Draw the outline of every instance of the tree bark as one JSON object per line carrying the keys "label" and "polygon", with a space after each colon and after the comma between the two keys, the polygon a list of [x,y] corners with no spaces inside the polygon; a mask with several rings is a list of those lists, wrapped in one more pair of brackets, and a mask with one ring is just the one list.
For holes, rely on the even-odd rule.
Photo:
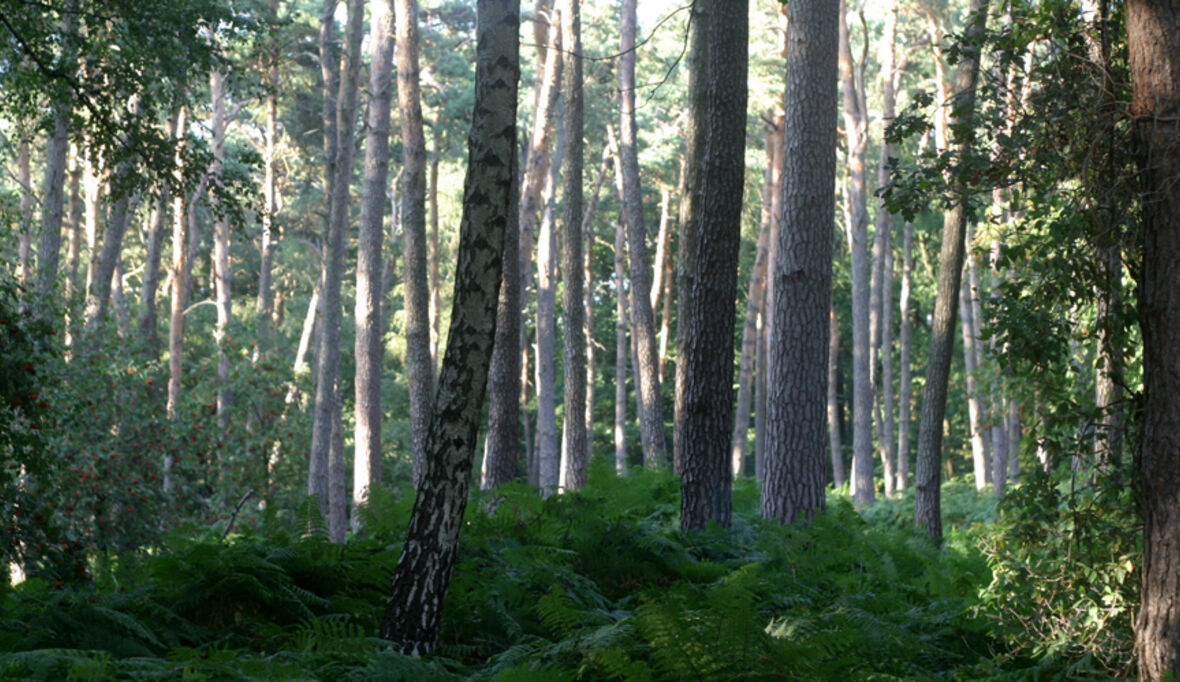
{"label": "tree bark", "polygon": [[676,423],[682,470],[681,528],[687,530],[702,530],[710,520],[726,528],[730,524],[732,475],[730,448],[733,425],[733,335],[736,313],[737,275],[743,190],[748,58],[748,0],[698,0],[693,9],[691,68],[694,74],[689,88],[705,88],[690,95],[691,132],[688,143],[697,149],[687,157],[701,159],[694,189],[687,198],[691,205],[681,231],[690,235],[689,248],[681,256],[682,273]]}
{"label": "tree bark", "polygon": [[585,426],[585,368],[586,360],[583,300],[583,242],[582,238],[584,145],[583,134],[583,79],[580,0],[561,0],[563,42],[570,67],[563,82],[565,137],[565,156],[562,170],[563,184],[562,220],[563,224],[562,257],[563,306],[564,412],[561,466],[561,485],[563,489],[578,490],[584,487],[589,456],[589,441]]}
{"label": "tree bark", "polygon": [[476,438],[483,405],[495,331],[505,231],[511,220],[512,186],[516,173],[515,128],[519,66],[519,4],[517,0],[478,0],[476,89],[452,317],[428,438],[427,468],[412,511],[409,529],[379,632],[406,654],[426,654],[434,648],[438,636],[442,608],[454,564],[466,502]]}
{"label": "tree bark", "polygon": [[401,194],[402,204],[401,215],[404,241],[407,362],[410,388],[410,416],[413,445],[413,471],[415,486],[421,481],[424,463],[426,438],[433,408],[434,362],[431,355],[427,245],[425,203],[426,161],[418,70],[418,48],[417,0],[398,0],[396,7],[398,102],[401,113],[402,157],[403,168]]}
{"label": "tree bark", "polygon": [[[72,112],[72,102],[68,100],[59,100],[53,103],[53,130],[48,142],[45,158],[44,188],[42,194],[42,207],[41,232],[38,244],[38,259],[35,291],[40,298],[37,304],[41,319],[48,322],[50,310],[49,303],[57,278],[60,255],[61,231],[63,220],[65,176],[69,146],[69,123]],[[73,12],[63,12],[62,17],[62,34],[70,34],[76,30],[77,15]],[[62,63],[72,65],[71,55],[63,55]]]}
{"label": "tree bark", "polygon": [[[878,422],[878,446],[883,466],[885,495],[890,498],[896,490],[897,451],[894,436],[893,373],[892,350],[893,339],[892,322],[892,296],[894,277],[893,244],[893,217],[886,208],[883,199],[877,202],[876,233],[874,243],[874,261],[880,263],[880,277],[874,276],[874,283],[878,290],[876,303],[872,304],[874,311],[880,310],[878,343],[873,344],[874,353],[879,354],[879,390],[874,396],[877,404]],[[895,1],[887,11],[882,46],[881,71],[882,97],[882,130],[893,121],[896,113],[896,88],[897,68],[896,43],[898,8]],[[878,166],[878,188],[886,187],[891,180],[889,160],[894,148],[882,137]]]}
{"label": "tree bark", "polygon": [[614,248],[614,257],[616,317],[615,391],[613,440],[614,444],[616,473],[620,476],[626,475],[629,467],[626,443],[627,397],[626,383],[629,345],[627,330],[628,324],[626,300],[623,290],[625,275],[626,246],[624,225],[621,216],[616,225]]}
{"label": "tree bark", "polygon": [[772,356],[768,385],[767,448],[761,509],[764,517],[789,522],[809,520],[824,507],[825,467],[825,418],[832,267],[832,236],[836,155],[836,92],[839,34],[839,5],[829,0],[795,0],[790,3],[787,45],[785,142],[780,231],[774,270],[774,322],[768,354]]}
{"label": "tree bark", "polygon": [[899,301],[899,371],[897,469],[897,490],[903,490],[908,487],[911,429],[912,390],[912,315],[910,305],[912,286],[913,256],[913,224],[907,220],[903,229],[903,259]]}
{"label": "tree bark", "polygon": [[868,505],[875,499],[872,431],[873,381],[870,325],[874,316],[871,311],[871,275],[868,254],[868,225],[865,157],[867,144],[867,113],[864,106],[863,64],[853,63],[846,19],[846,6],[842,0],[839,19],[839,55],[848,176],[846,190],[847,238],[851,255],[853,382],[853,437],[852,492],[857,505]]}
{"label": "tree bark", "polygon": [[550,166],[545,191],[545,208],[537,240],[536,367],[537,419],[536,435],[537,443],[538,483],[543,495],[547,496],[557,492],[560,481],[560,451],[556,418],[556,370],[555,366],[557,249],[555,228],[556,196],[564,144],[561,139],[565,128],[558,128],[555,156]]}
{"label": "tree bark", "polygon": [[[384,356],[382,315],[384,260],[384,238],[389,160],[389,144],[393,90],[394,9],[390,0],[376,0],[371,3],[371,56],[368,115],[360,223],[358,237],[355,315],[356,333],[354,347],[356,370],[354,385],[355,405],[355,424],[352,499],[354,508],[366,501],[370,490],[380,483],[382,458],[382,404],[381,387]],[[416,31],[416,0],[401,0],[405,5],[407,30]],[[360,527],[360,515],[354,514],[351,521],[354,530]]]}
{"label": "tree bark", "polygon": [[[187,216],[183,178],[184,171],[183,162],[184,137],[180,133],[186,126],[186,108],[182,105],[178,110],[175,121],[178,134],[172,179],[172,183],[177,189],[172,196],[172,259],[170,287],[169,376],[166,407],[166,415],[170,422],[178,419],[178,404],[180,399],[183,362],[184,311],[187,304],[189,270],[186,228]],[[172,473],[173,456],[170,451],[165,457],[163,465],[163,491],[166,496],[171,494],[174,484]]]}
{"label": "tree bark", "polygon": [[21,286],[31,284],[32,213],[34,200],[31,177],[30,154],[30,134],[28,125],[21,123],[18,133],[19,137],[17,157],[18,175],[17,179],[20,186],[20,195],[19,208],[20,212],[19,225],[17,280]]}
{"label": "tree bark", "polygon": [[[229,427],[229,412],[232,396],[229,386],[229,357],[227,351],[229,329],[232,322],[231,274],[230,269],[230,228],[228,218],[223,213],[214,217],[213,262],[217,316],[214,337],[218,349],[217,414],[219,437],[224,437]],[[227,125],[225,103],[225,75],[214,68],[210,74],[210,96],[212,107],[212,141],[213,162],[209,172],[215,177],[220,175],[224,161],[224,145]],[[218,491],[228,499],[226,462],[221,459],[218,463],[219,478]]]}
{"label": "tree bark", "polygon": [[829,335],[827,376],[828,380],[827,391],[827,419],[830,453],[833,476],[833,483],[836,489],[841,489],[847,482],[841,441],[840,420],[840,408],[838,400],[838,393],[840,330],[839,322],[833,305],[829,314]]}
{"label": "tree bark", "polygon": [[623,0],[621,11],[621,36],[618,69],[620,118],[619,151],[622,174],[622,212],[627,231],[632,294],[631,326],[635,339],[639,364],[635,372],[637,390],[641,393],[639,418],[645,468],[653,469],[665,465],[666,451],[656,332],[652,300],[652,280],[648,260],[638,156],[638,135],[635,110],[636,14],[637,0]]}
{"label": "tree bark", "polygon": [[258,341],[254,355],[255,360],[271,347],[271,320],[273,312],[272,267],[274,247],[274,219],[278,209],[278,195],[275,165],[278,128],[277,97],[281,83],[279,68],[281,46],[278,37],[278,0],[270,0],[268,19],[271,23],[267,59],[267,90],[265,100],[266,119],[264,156],[263,207],[260,218],[261,233],[259,279],[257,298],[257,331]]}
{"label": "tree bark", "polygon": [[1143,521],[1142,603],[1137,617],[1135,649],[1141,679],[1161,679],[1166,673],[1180,674],[1180,574],[1175,567],[1180,564],[1180,295],[1180,198],[1174,185],[1180,174],[1180,132],[1175,123],[1180,114],[1180,6],[1163,0],[1130,0],[1125,4],[1132,85],[1131,118],[1141,182],[1142,262],[1139,285],[1139,319],[1143,335],[1143,371],[1144,393],[1141,447],[1137,464],[1139,505]]}
{"label": "tree bark", "polygon": [[[969,278],[963,276],[959,289],[959,313],[964,355],[964,370],[966,381],[969,437],[972,453],[973,470],[976,490],[981,491],[987,487],[989,480],[988,472],[989,456],[985,445],[982,424],[983,415],[977,380],[978,369],[974,312],[971,303]],[[965,269],[971,265],[965,264]]]}
{"label": "tree bark", "polygon": [[[955,317],[965,250],[965,228],[968,217],[966,188],[961,180],[956,178],[951,183],[952,206],[945,214],[929,357],[920,418],[916,471],[915,524],[926,529],[933,539],[942,540],[940,500],[943,425],[954,336]],[[961,156],[970,150],[976,85],[979,69],[980,40],[986,25],[988,0],[971,0],[964,36],[964,46],[956,72],[954,93],[950,103],[951,108],[949,129],[953,131],[955,151]]]}

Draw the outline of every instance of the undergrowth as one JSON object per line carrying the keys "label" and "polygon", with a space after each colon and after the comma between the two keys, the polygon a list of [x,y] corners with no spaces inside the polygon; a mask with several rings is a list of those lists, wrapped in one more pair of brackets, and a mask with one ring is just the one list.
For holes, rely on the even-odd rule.
{"label": "undergrowth", "polygon": [[897,509],[883,505],[862,518],[842,497],[830,496],[828,511],[806,528],[763,521],[758,515],[758,490],[747,481],[736,484],[732,528],[690,533],[679,532],[679,483],[670,473],[641,473],[618,480],[606,466],[595,466],[586,492],[542,499],[524,485],[479,494],[470,506],[436,654],[422,658],[401,656],[375,636],[412,501],[406,491],[379,494],[366,512],[366,529],[344,545],[330,545],[314,530],[296,536],[275,528],[222,540],[216,531],[179,530],[160,553],[121,556],[95,565],[89,586],[55,590],[36,578],[0,593],[0,679],[369,680],[727,680],[922,679],[1051,678],[1065,673],[1067,663],[1049,664],[1029,658],[1004,642],[991,619],[979,612],[979,591],[993,576],[969,531],[953,532],[940,548],[910,528]]}

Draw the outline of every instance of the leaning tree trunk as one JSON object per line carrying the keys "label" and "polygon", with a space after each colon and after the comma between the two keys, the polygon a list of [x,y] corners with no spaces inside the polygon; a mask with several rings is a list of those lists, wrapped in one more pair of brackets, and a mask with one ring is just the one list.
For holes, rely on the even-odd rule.
{"label": "leaning tree trunk", "polygon": [[635,94],[636,0],[623,0],[621,12],[621,40],[618,67],[620,119],[619,150],[623,192],[623,216],[628,236],[632,300],[632,330],[637,348],[638,364],[635,373],[637,391],[641,392],[639,421],[645,468],[653,469],[662,466],[666,460],[664,426],[655,323],[651,299],[652,281],[648,260],[639,169]]}
{"label": "leaning tree trunk", "polygon": [[512,217],[512,184],[517,171],[515,161],[519,8],[518,0],[478,0],[476,90],[451,325],[427,441],[428,449],[425,475],[420,486],[379,633],[407,654],[425,654],[435,648],[443,605],[455,559],[466,504],[473,456],[483,404],[496,324],[496,310],[503,263],[503,236]]}
{"label": "leaning tree trunk", "polygon": [[681,231],[690,235],[689,249],[682,252],[681,320],[678,371],[676,423],[682,478],[681,528],[698,531],[711,521],[727,527],[730,523],[732,478],[730,447],[733,424],[733,332],[736,314],[737,275],[743,190],[748,58],[748,0],[699,0],[694,6],[691,64],[694,73],[690,87],[698,89],[690,97],[690,145],[696,149],[687,156],[703,160],[688,200],[692,203]]}
{"label": "leaning tree trunk", "polygon": [[[392,0],[375,0],[371,5],[371,37],[372,61],[370,69],[368,122],[366,134],[364,171],[357,255],[354,350],[356,366],[354,386],[355,404],[355,424],[352,498],[354,509],[368,499],[369,493],[380,481],[382,417],[381,385],[384,354],[382,313],[384,261],[384,225],[389,162],[389,143],[393,84],[394,10]],[[416,33],[416,1],[404,0],[410,15],[396,24]],[[353,514],[351,527],[359,529],[361,515]],[[406,59],[415,60],[411,53]]]}
{"label": "leaning tree trunk", "polygon": [[852,304],[853,395],[853,439],[852,492],[857,505],[868,505],[875,499],[872,433],[873,382],[870,341],[871,310],[870,306],[871,280],[868,256],[867,227],[868,223],[865,157],[867,144],[867,113],[864,107],[863,65],[853,64],[845,15],[845,3],[841,1],[839,24],[839,59],[843,100],[843,119],[847,150],[846,159],[848,176],[846,192],[847,236],[851,257]]}
{"label": "leaning tree trunk", "polygon": [[[915,524],[924,528],[936,541],[942,538],[940,501],[943,425],[946,408],[947,388],[953,348],[955,320],[965,249],[965,229],[968,218],[967,189],[959,179],[953,179],[950,189],[953,203],[945,215],[929,356],[920,419],[915,484]],[[956,73],[949,128],[954,134],[954,150],[960,158],[970,149],[976,85],[980,60],[981,38],[986,26],[988,0],[971,0],[963,47]]]}
{"label": "leaning tree trunk", "polygon": [[1143,237],[1139,293],[1139,319],[1143,335],[1144,390],[1141,447],[1137,464],[1139,505],[1143,520],[1142,603],[1137,617],[1135,647],[1140,679],[1161,679],[1166,673],[1180,674],[1180,560],[1180,296],[1176,296],[1180,272],[1180,196],[1174,187],[1180,174],[1180,130],[1175,123],[1180,117],[1180,6],[1164,0],[1130,0],[1125,4],[1133,91],[1130,112],[1140,172]]}
{"label": "leaning tree trunk", "polygon": [[561,0],[563,40],[570,66],[563,87],[565,134],[565,156],[563,168],[563,231],[562,246],[564,397],[564,412],[560,486],[564,489],[577,490],[585,486],[589,452],[589,442],[585,422],[585,368],[586,360],[583,299],[583,241],[582,237],[584,144],[583,135],[583,79],[580,0]]}
{"label": "leaning tree trunk", "polygon": [[402,220],[405,254],[406,350],[410,389],[410,416],[413,445],[413,469],[415,486],[421,479],[424,463],[426,436],[431,417],[433,400],[434,366],[431,353],[427,245],[425,206],[426,161],[418,70],[417,0],[398,0],[396,7],[398,101],[400,110],[403,154],[402,195]]}
{"label": "leaning tree trunk", "polygon": [[824,507],[825,467],[825,416],[832,264],[836,154],[836,93],[839,31],[839,5],[831,0],[794,0],[790,3],[787,45],[785,143],[779,242],[774,268],[774,323],[769,351],[772,356],[768,387],[767,446],[761,510],[764,517],[787,522],[810,519]]}

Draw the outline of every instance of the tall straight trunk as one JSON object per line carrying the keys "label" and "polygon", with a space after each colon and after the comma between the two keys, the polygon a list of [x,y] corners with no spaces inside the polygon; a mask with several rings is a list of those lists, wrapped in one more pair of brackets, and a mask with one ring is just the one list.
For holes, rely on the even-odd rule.
{"label": "tall straight trunk", "polygon": [[694,190],[686,197],[690,205],[681,231],[692,236],[681,256],[680,334],[676,410],[677,445],[682,466],[681,528],[698,531],[711,521],[727,528],[731,520],[732,471],[730,449],[733,424],[733,333],[736,315],[737,275],[743,193],[748,61],[748,0],[698,0],[693,9],[691,68],[694,73],[691,85],[689,144],[696,149],[687,158],[700,158]]}
{"label": "tall straight trunk", "polygon": [[85,238],[86,242],[85,247],[87,261],[83,291],[83,297],[88,296],[93,289],[97,274],[99,259],[100,239],[99,232],[102,219],[102,193],[103,181],[102,162],[99,151],[88,138],[84,144],[83,188],[84,206],[83,211]]}
{"label": "tall straight trunk", "polygon": [[840,408],[838,400],[838,392],[840,328],[834,307],[829,312],[829,333],[827,379],[827,421],[829,436],[829,445],[834,487],[841,489],[847,481],[841,442],[840,419]]}
{"label": "tall straight trunk", "polygon": [[[966,223],[968,219],[967,190],[960,180],[953,180],[951,186],[952,206],[945,214],[929,357],[920,418],[916,467],[915,524],[925,528],[931,537],[940,540],[942,536],[940,501],[943,425],[946,408],[947,387],[953,348],[956,307],[964,258]],[[980,59],[980,39],[986,27],[988,0],[971,0],[964,37],[964,48],[957,67],[954,92],[950,105],[950,129],[954,135],[954,145],[960,156],[970,148],[976,89]]]}
{"label": "tall straight trunk", "polygon": [[865,156],[867,144],[867,113],[864,106],[863,64],[853,62],[847,28],[845,3],[841,0],[839,23],[839,57],[848,176],[846,190],[847,238],[851,255],[852,302],[853,396],[853,495],[857,504],[866,505],[874,500],[872,424],[873,384],[870,324],[873,317],[871,310],[871,276],[868,249],[868,225]]}
{"label": "tall straight trunk", "polygon": [[269,0],[270,44],[267,56],[267,89],[265,99],[266,112],[263,191],[263,208],[260,218],[261,237],[259,274],[257,298],[257,331],[258,341],[254,355],[255,361],[262,352],[271,350],[271,325],[274,303],[272,280],[272,267],[274,248],[274,219],[278,209],[278,192],[275,166],[278,129],[277,98],[281,83],[279,67],[281,48],[278,38],[278,0]]}
{"label": "tall straight trunk", "polygon": [[562,89],[564,106],[565,156],[562,169],[563,185],[562,220],[563,224],[562,247],[564,395],[564,413],[561,467],[561,488],[576,490],[584,488],[589,457],[589,441],[585,426],[585,367],[586,359],[584,325],[582,264],[583,248],[582,240],[584,143],[583,136],[583,79],[580,0],[561,0],[563,42],[570,65]]}
{"label": "tall straight trunk", "polygon": [[1140,679],[1157,679],[1180,672],[1180,573],[1175,569],[1180,562],[1180,436],[1180,298],[1176,294],[1180,249],[1180,198],[1175,191],[1175,180],[1180,174],[1180,160],[1174,152],[1180,145],[1180,135],[1175,122],[1180,115],[1180,10],[1175,3],[1158,0],[1129,0],[1125,6],[1132,85],[1131,118],[1140,174],[1143,235],[1139,298],[1139,320],[1143,335],[1144,394],[1141,444],[1137,465],[1139,505],[1143,520],[1142,602],[1136,624],[1135,650]]}
{"label": "tall straight trunk", "polygon": [[536,367],[537,425],[536,429],[538,472],[538,483],[544,496],[556,493],[560,482],[560,450],[556,418],[556,369],[555,365],[557,248],[556,241],[556,197],[563,146],[561,139],[565,128],[559,128],[557,134],[556,157],[550,165],[545,192],[545,208],[537,240]]}
{"label": "tall straight trunk", "polygon": [[410,416],[413,445],[413,467],[415,486],[420,482],[424,468],[425,444],[433,407],[434,365],[431,354],[427,244],[425,207],[426,159],[418,68],[418,49],[417,0],[398,0],[396,6],[398,102],[401,113],[402,155],[402,220],[405,254],[405,286],[407,362],[410,388]]}
{"label": "tall straight trunk", "polygon": [[64,210],[69,215],[67,220],[63,214],[63,228],[68,230],[64,297],[65,301],[73,301],[79,289],[78,272],[81,252],[83,200],[81,187],[82,173],[82,165],[79,151],[75,145],[70,145],[67,164],[67,174],[69,186],[68,197]]}
{"label": "tall straight trunk", "polygon": [[[887,497],[892,496],[896,488],[897,449],[894,437],[892,337],[892,296],[894,276],[893,259],[893,217],[886,208],[883,199],[877,202],[876,229],[874,244],[874,280],[876,301],[872,305],[873,311],[880,314],[877,341],[873,346],[874,353],[879,355],[879,390],[875,395],[878,419],[878,446],[883,466],[885,481],[884,490]],[[896,114],[897,63],[896,44],[898,5],[895,1],[887,11],[881,50],[882,130],[893,121]],[[892,181],[888,162],[894,148],[882,136],[877,183],[878,188],[886,187]]]}
{"label": "tall straight trunk", "polygon": [[738,394],[732,443],[731,457],[733,477],[737,478],[748,472],[746,460],[754,377],[753,371],[757,353],[758,327],[761,318],[766,286],[768,245],[774,213],[774,196],[778,187],[779,166],[778,161],[781,157],[781,132],[769,122],[766,126],[766,165],[764,176],[761,217],[754,262],[751,272],[747,296],[747,306],[743,325],[738,383]]}
{"label": "tall straight trunk", "polygon": [[[380,482],[382,418],[381,382],[384,356],[382,315],[384,256],[384,226],[389,163],[389,144],[393,90],[394,9],[391,0],[377,0],[371,3],[371,57],[368,116],[357,259],[354,350],[356,369],[354,385],[355,420],[352,500],[354,509],[368,499],[369,491]],[[416,0],[406,0],[408,30],[416,31]],[[360,527],[360,515],[354,514],[351,521],[354,530]]]}
{"label": "tall straight trunk", "polygon": [[441,125],[436,124],[433,128],[433,135],[429,165],[429,180],[427,202],[429,217],[429,251],[430,331],[431,367],[437,367],[437,357],[441,320],[440,248],[439,235],[440,220],[438,198],[439,167],[442,153]]}
{"label": "tall straight trunk", "polygon": [[[150,220],[147,235],[145,239],[145,260],[140,299],[140,311],[138,321],[139,334],[145,343],[147,357],[152,360],[157,359],[160,353],[158,336],[157,307],[156,301],[159,285],[159,278],[164,236],[168,225],[168,210],[172,200],[172,180],[166,176],[160,180],[159,191]],[[179,127],[182,123],[182,107],[178,106],[170,118],[168,136],[170,140],[178,141]]]}
{"label": "tall straight trunk", "polygon": [[519,4],[517,0],[478,0],[476,93],[464,201],[452,318],[429,434],[427,468],[412,511],[406,542],[397,567],[380,631],[381,636],[394,642],[404,654],[427,654],[434,648],[462,527],[476,438],[483,405],[495,331],[498,294],[501,278],[504,233],[512,221],[513,185],[517,171],[515,158],[518,57]]}
{"label": "tall straight trunk", "polygon": [[[229,386],[229,359],[227,348],[229,329],[232,322],[232,310],[230,258],[230,229],[228,217],[219,215],[214,217],[213,254],[213,278],[215,286],[217,318],[214,336],[218,349],[218,371],[217,414],[219,434],[223,438],[229,427],[229,412],[232,396]],[[212,106],[212,147],[214,162],[210,172],[215,176],[221,173],[224,160],[224,145],[227,124],[224,87],[225,75],[214,69],[210,74],[210,95]],[[225,461],[220,461],[219,466],[220,479],[223,484],[228,482]],[[219,492],[228,498],[226,487],[221,484]]]}
{"label": "tall straight trunk", "polygon": [[31,263],[33,192],[32,187],[30,159],[30,136],[27,125],[22,124],[19,131],[19,137],[17,158],[18,172],[18,183],[20,187],[20,199],[19,206],[20,214],[19,223],[17,281],[22,285],[30,284],[32,279],[30,268]]}
{"label": "tall straight trunk", "polygon": [[978,370],[976,346],[975,321],[972,306],[969,279],[964,276],[959,289],[959,312],[964,354],[964,369],[966,380],[969,438],[971,446],[976,491],[983,491],[989,483],[988,469],[989,459],[985,444],[982,424],[983,418],[977,378]]}
{"label": "tall straight trunk", "polygon": [[[669,225],[671,218],[670,206],[671,202],[671,193],[668,187],[661,186],[660,217],[656,241],[655,259],[652,267],[651,304],[654,313],[663,299],[663,292],[665,284],[666,263],[670,255],[669,243]],[[661,331],[665,328],[661,319]],[[664,341],[661,336],[660,341]]]}
{"label": "tall straight trunk", "polygon": [[331,369],[339,366],[327,362],[325,327],[331,326],[330,311],[325,309],[325,298],[331,298],[329,290],[333,289],[338,303],[339,286],[331,284],[329,277],[334,252],[333,243],[334,211],[336,207],[333,188],[336,182],[338,161],[337,104],[339,75],[335,41],[335,13],[338,0],[324,0],[319,31],[319,56],[323,102],[321,112],[324,166],[323,180],[325,208],[324,238],[320,273],[321,295],[318,301],[317,317],[320,321],[320,331],[316,334],[315,373],[315,395],[311,449],[308,473],[308,495],[316,497],[321,517],[327,517],[329,490],[328,477],[332,408],[332,402],[338,395]]}
{"label": "tall straight trunk", "polygon": [[[91,251],[91,266],[88,270],[89,285],[86,292],[83,331],[84,335],[90,334],[105,318],[110,302],[112,277],[123,248],[124,236],[138,198],[124,193],[115,197],[107,218],[105,227],[102,231],[101,247],[98,242],[96,233],[94,247]],[[132,171],[132,161],[126,160],[118,165],[111,183],[112,187],[122,184]],[[94,209],[96,224],[101,221],[97,195]]]}
{"label": "tall straight trunk", "polygon": [[636,10],[637,0],[623,0],[621,11],[621,37],[618,70],[620,116],[619,145],[620,164],[622,171],[622,212],[628,235],[632,298],[631,322],[638,353],[638,365],[635,372],[637,390],[641,393],[639,420],[645,467],[651,469],[661,467],[666,461],[664,427],[656,332],[652,303],[652,279],[649,267],[643,212],[638,152],[635,87]]}
{"label": "tall straight trunk", "polygon": [[[69,144],[69,124],[72,113],[72,102],[68,100],[59,100],[53,103],[53,129],[48,141],[45,159],[44,187],[42,195],[41,233],[38,244],[38,259],[35,291],[40,298],[38,303],[41,319],[49,321],[50,308],[49,303],[57,278],[60,257],[61,235],[63,220],[65,177]],[[62,33],[67,35],[76,30],[77,16],[75,12],[62,12]],[[70,65],[72,60],[70,55],[63,55],[62,63]]]}
{"label": "tall straight trunk", "polygon": [[616,473],[620,476],[626,475],[629,464],[626,445],[627,393],[626,382],[629,345],[627,331],[628,324],[626,300],[623,290],[623,284],[625,276],[625,230],[621,216],[616,225],[614,247],[614,259],[616,315],[615,391],[613,442],[614,446]]}
{"label": "tall straight trunk", "polygon": [[[178,406],[180,398],[183,362],[184,311],[187,304],[189,265],[187,242],[187,214],[183,179],[184,169],[183,164],[184,138],[180,134],[186,127],[186,109],[181,105],[176,116],[176,129],[178,133],[172,180],[172,185],[179,190],[172,193],[172,260],[170,282],[169,376],[166,409],[166,415],[170,422],[178,420]],[[165,456],[163,467],[163,488],[165,495],[171,495],[174,483],[172,472],[173,457],[171,453]]]}
{"label": "tall straight trunk", "polygon": [[585,207],[582,222],[582,232],[585,243],[583,253],[584,304],[585,316],[584,324],[586,341],[586,366],[585,423],[589,452],[593,453],[594,421],[594,409],[596,398],[597,370],[594,337],[595,324],[594,313],[594,297],[595,293],[593,265],[593,250],[596,238],[593,227],[595,214],[598,207],[601,191],[610,170],[612,160],[615,156],[608,145],[604,147],[599,172]]}
{"label": "tall straight trunk", "polygon": [[839,5],[829,0],[795,0],[790,3],[787,45],[785,142],[780,234],[774,272],[774,323],[769,351],[771,358],[767,426],[768,446],[761,508],[763,516],[786,522],[809,520],[824,507],[825,467],[825,418],[832,267],[832,235],[836,157],[836,92],[839,40]]}
{"label": "tall straight trunk", "polygon": [[[325,106],[326,136],[334,133],[335,140],[326,145],[331,154],[326,170],[331,173],[328,218],[324,242],[323,293],[321,299],[321,326],[316,357],[317,365],[315,413],[313,427],[312,462],[318,464],[321,481],[314,481],[309,468],[309,493],[319,497],[321,513],[326,512],[330,540],[342,543],[347,527],[347,471],[343,464],[342,437],[335,433],[341,412],[340,359],[340,332],[342,312],[342,285],[345,235],[349,214],[349,194],[353,155],[353,138],[363,21],[363,0],[349,0],[344,46],[337,73],[324,70],[325,86],[338,84],[338,91]],[[321,62],[334,62],[329,44],[335,24],[328,6],[334,14],[334,0],[327,0],[322,18]]]}

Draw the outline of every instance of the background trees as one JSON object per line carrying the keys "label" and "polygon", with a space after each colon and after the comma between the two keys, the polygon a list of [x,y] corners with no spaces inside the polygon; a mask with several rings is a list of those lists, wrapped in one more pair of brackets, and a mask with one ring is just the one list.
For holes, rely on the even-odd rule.
{"label": "background trees", "polygon": [[[1137,555],[1128,481],[1167,473],[1146,449],[1137,475],[1125,455],[1157,434],[1154,368],[1145,375],[1140,330],[1167,324],[1147,285],[1160,272],[1134,235],[1163,235],[1131,151],[1163,143],[1144,130],[1131,91],[1135,65],[1167,63],[1148,54],[1140,18],[1156,10],[1085,0],[1015,0],[979,13],[982,2],[859,3],[832,12],[844,74],[812,78],[822,98],[788,85],[812,73],[785,60],[786,17],[779,2],[696,4],[694,13],[658,3],[538,2],[525,9],[520,86],[537,94],[520,111],[519,173],[508,175],[508,233],[483,468],[488,488],[526,480],[550,493],[594,484],[596,460],[609,455],[619,476],[658,466],[670,430],[680,494],[666,523],[692,529],[726,519],[757,478],[768,518],[804,520],[840,496],[854,459],[852,493],[872,522],[914,516],[933,534],[962,516],[938,499],[943,481],[980,491],[975,506],[1001,505],[985,545],[995,565],[991,604],[1025,629],[1058,628],[1026,639],[1072,642],[1114,669],[1124,660]],[[14,429],[47,453],[41,462],[0,449],[12,520],[5,551],[33,575],[88,573],[96,557],[158,547],[174,525],[362,541],[363,489],[407,501],[428,464],[423,457],[439,347],[447,347],[455,283],[470,275],[458,251],[465,198],[467,124],[475,108],[476,5],[462,0],[399,3],[399,48],[381,36],[390,14],[363,3],[194,1],[148,14],[132,4],[60,0],[0,6],[0,205],[2,277],[17,281],[13,333],[38,339],[19,366],[35,380],[4,395]],[[1022,610],[1015,595],[1049,570],[1036,556],[1075,556],[1085,546],[1089,573]],[[807,493],[788,506],[781,477],[795,439],[805,443]],[[917,494],[908,491],[914,411],[921,411]],[[949,74],[979,69],[973,114],[966,116],[966,80],[952,89]],[[399,109],[385,112],[389,99],[391,49],[398,59]],[[837,248],[836,215],[852,234],[851,249]],[[352,499],[345,492],[348,457],[358,468]],[[600,172],[577,169],[579,157],[603,160]],[[613,170],[618,192],[582,191],[603,184]],[[1149,486],[1139,488],[1145,511],[1158,503]],[[490,502],[522,499],[511,484]],[[169,296],[169,316],[156,315],[160,295]],[[569,437],[562,471],[559,424]]]}

